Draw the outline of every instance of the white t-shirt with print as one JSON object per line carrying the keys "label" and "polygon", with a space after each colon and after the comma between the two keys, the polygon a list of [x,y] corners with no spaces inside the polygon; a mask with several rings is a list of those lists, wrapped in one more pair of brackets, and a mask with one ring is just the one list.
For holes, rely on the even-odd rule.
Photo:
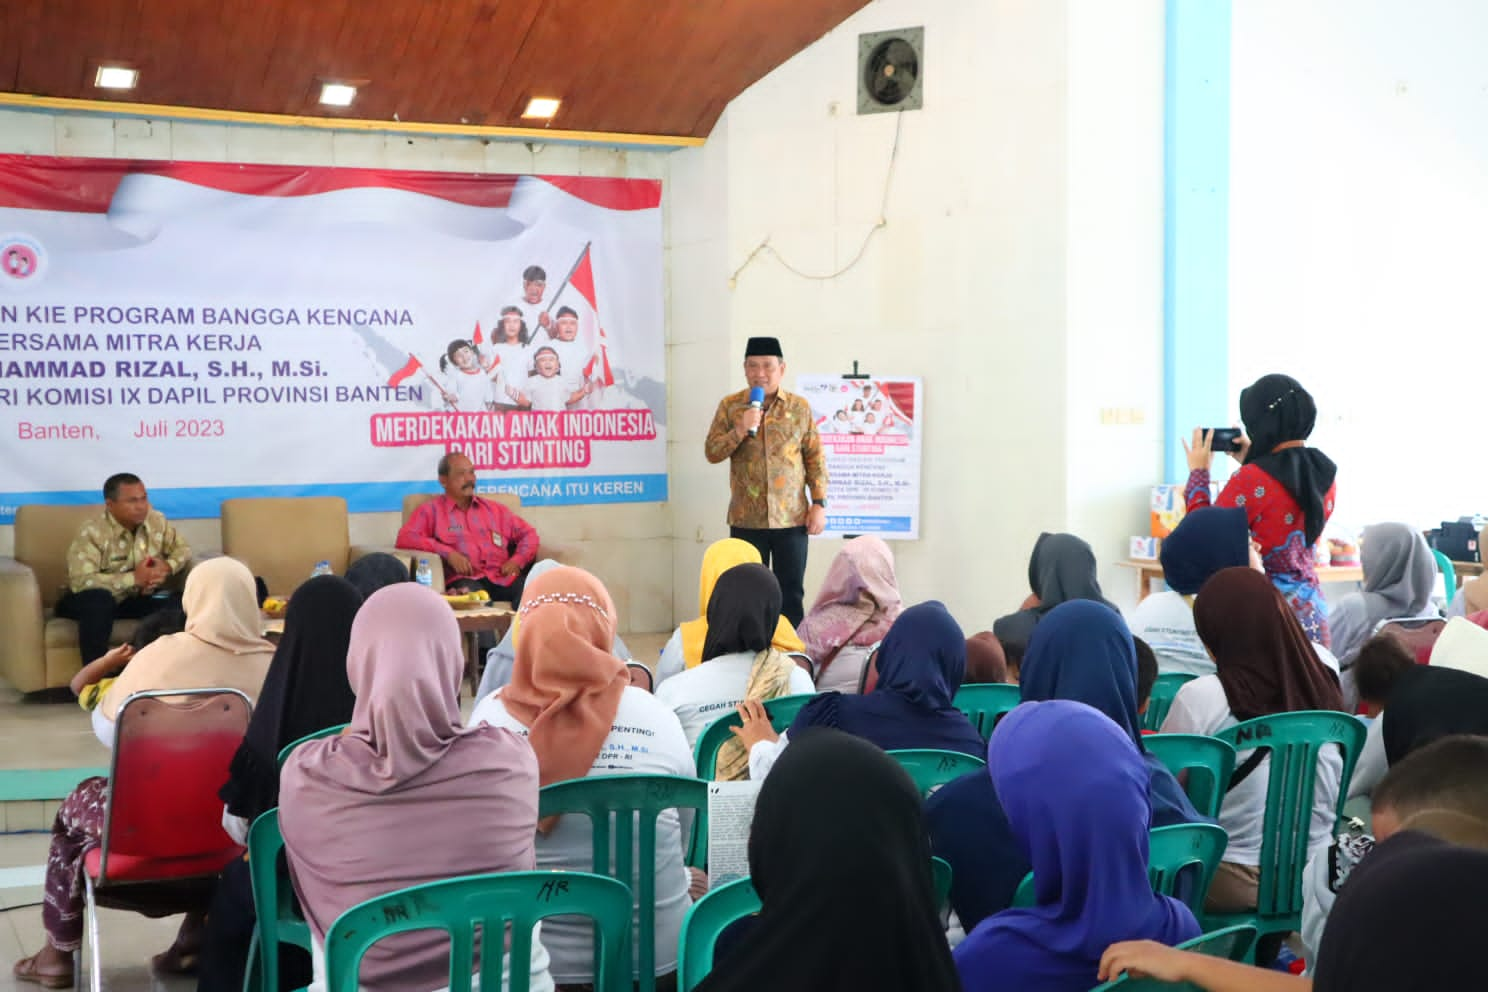
{"label": "white t-shirt with print", "polygon": [[[610,732],[588,775],[655,774],[696,777],[692,749],[674,713],[648,692],[627,685]],[[684,866],[684,846],[692,815],[679,816],[678,810],[665,810],[657,818],[656,852],[655,959],[657,976],[675,971],[681,922],[691,904],[688,892],[690,877]],[[579,918],[556,917],[543,922],[542,939],[551,959],[550,973],[557,984],[587,983],[593,980],[593,949],[589,923]],[[564,815],[549,834],[538,834],[536,849],[538,870],[592,871],[592,833],[589,819],[582,815]],[[526,736],[529,729],[508,712],[498,692],[479,701],[468,722],[472,726],[482,722]]]}
{"label": "white t-shirt with print", "polygon": [[[1215,666],[1196,629],[1192,608],[1180,593],[1169,590],[1152,594],[1141,601],[1131,615],[1128,624],[1133,635],[1142,639],[1152,648],[1157,661],[1159,674],[1179,673],[1197,676],[1214,675]],[[1339,662],[1329,649],[1318,643],[1312,642],[1313,651],[1320,661],[1335,673],[1339,673]]]}
{"label": "white t-shirt with print", "polygon": [[[710,723],[732,711],[743,700],[749,676],[756,654],[752,652],[742,652],[718,657],[675,675],[657,687],[655,697],[672,709],[680,720],[690,746],[695,745],[697,738]],[[813,694],[816,689],[808,673],[793,664],[788,689],[789,694]]]}
{"label": "white t-shirt with print", "polygon": [[[1253,867],[1259,864],[1269,775],[1268,756],[1237,786],[1226,794],[1217,820],[1230,837],[1223,861]],[[1208,675],[1189,682],[1180,688],[1161,728],[1161,733],[1187,733],[1211,736],[1238,723],[1231,711],[1218,675]],[[1320,752],[1309,842],[1312,851],[1331,842],[1337,806],[1342,760],[1337,747],[1326,747]],[[1237,769],[1251,756],[1251,749],[1237,752]]]}

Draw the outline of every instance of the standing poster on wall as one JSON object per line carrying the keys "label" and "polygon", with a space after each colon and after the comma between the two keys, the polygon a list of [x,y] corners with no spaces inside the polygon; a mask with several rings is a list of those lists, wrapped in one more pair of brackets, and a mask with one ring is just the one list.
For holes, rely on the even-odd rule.
{"label": "standing poster on wall", "polygon": [[649,180],[0,156],[0,514],[9,523],[19,503],[97,503],[102,479],[118,470],[140,474],[159,508],[178,517],[214,516],[227,496],[342,495],[353,511],[396,510],[407,493],[431,491],[439,456],[457,450],[473,458],[483,492],[515,492],[530,505],[666,500],[665,370],[660,183]]}
{"label": "standing poster on wall", "polygon": [[888,539],[917,539],[919,535],[921,442],[923,428],[922,381],[918,378],[848,378],[825,375],[799,376],[798,389],[810,402],[826,456],[829,479],[826,536],[873,534]]}

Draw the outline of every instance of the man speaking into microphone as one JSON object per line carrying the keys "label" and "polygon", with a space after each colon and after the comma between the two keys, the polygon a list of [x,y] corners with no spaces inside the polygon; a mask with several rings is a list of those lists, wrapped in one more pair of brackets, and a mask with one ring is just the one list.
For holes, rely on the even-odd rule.
{"label": "man speaking into microphone", "polygon": [[821,534],[825,528],[827,476],[821,443],[808,401],[780,389],[786,366],[778,339],[758,336],[747,341],[744,369],[749,388],[725,397],[718,406],[705,442],[705,455],[711,464],[730,459],[731,500],[728,513],[731,535],[755,546],[781,585],[784,616],[795,626],[804,616],[803,587],[809,535]]}

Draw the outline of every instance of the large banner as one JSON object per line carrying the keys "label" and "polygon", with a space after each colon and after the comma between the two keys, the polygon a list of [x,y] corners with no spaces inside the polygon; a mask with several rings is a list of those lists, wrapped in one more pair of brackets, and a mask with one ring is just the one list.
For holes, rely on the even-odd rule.
{"label": "large banner", "polygon": [[798,388],[810,403],[826,456],[829,479],[826,536],[874,534],[887,539],[918,539],[920,508],[920,465],[924,422],[921,379],[809,375],[798,378]]}
{"label": "large banner", "polygon": [[353,510],[397,510],[404,494],[431,489],[439,455],[461,450],[474,460],[482,490],[516,492],[530,505],[662,500],[667,499],[660,184],[656,181],[0,156],[0,522],[10,522],[18,504],[97,502],[102,479],[119,470],[141,475],[160,509],[175,516],[214,516],[229,495],[342,495]]}

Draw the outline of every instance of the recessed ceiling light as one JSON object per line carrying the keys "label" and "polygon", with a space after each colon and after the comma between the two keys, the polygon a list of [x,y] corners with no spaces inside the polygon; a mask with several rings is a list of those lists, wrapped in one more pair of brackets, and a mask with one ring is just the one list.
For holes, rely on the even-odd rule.
{"label": "recessed ceiling light", "polygon": [[341,107],[350,106],[354,99],[357,91],[357,87],[338,83],[325,83],[322,87],[320,103],[325,105]]}
{"label": "recessed ceiling light", "polygon": [[561,102],[558,98],[533,97],[529,102],[521,117],[528,119],[550,119],[555,116]]}
{"label": "recessed ceiling light", "polygon": [[96,70],[95,85],[100,88],[113,89],[133,89],[137,85],[138,71],[134,69],[116,66],[101,66]]}

